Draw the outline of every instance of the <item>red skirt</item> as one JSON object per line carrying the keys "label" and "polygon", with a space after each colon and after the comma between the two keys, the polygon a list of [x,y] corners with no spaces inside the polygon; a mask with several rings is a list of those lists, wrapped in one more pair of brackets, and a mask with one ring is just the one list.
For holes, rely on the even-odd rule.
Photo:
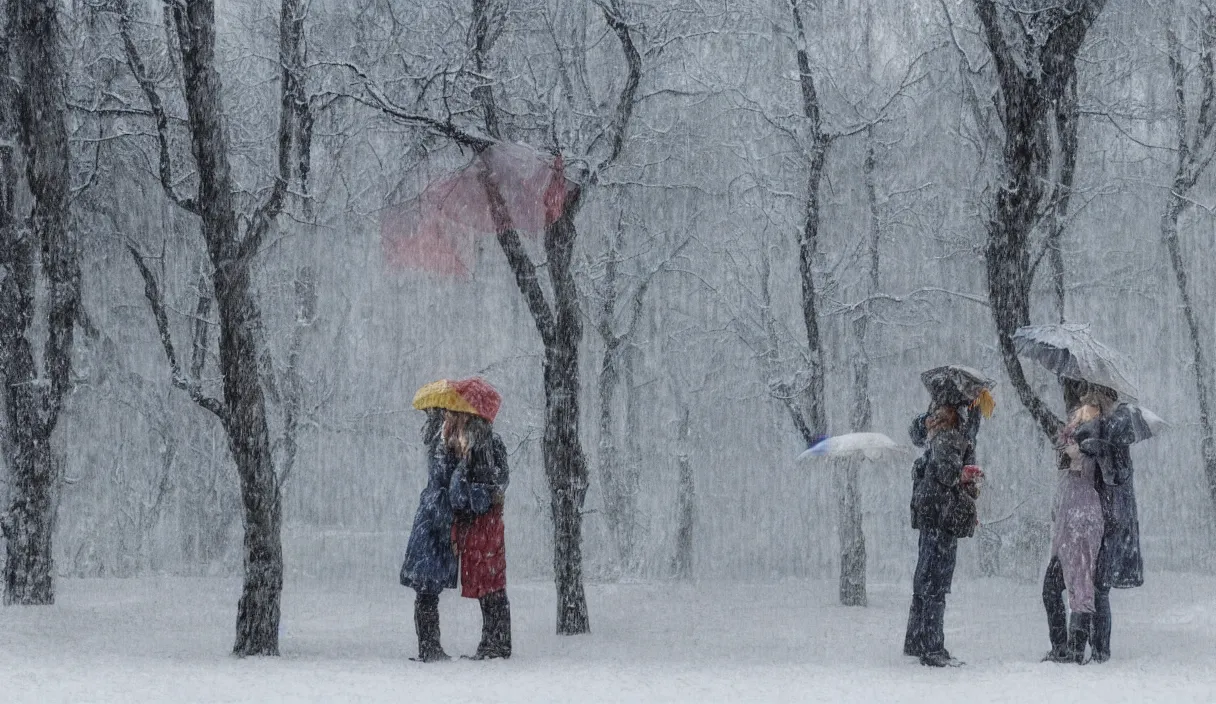
{"label": "red skirt", "polygon": [[493,506],[489,512],[477,517],[471,522],[456,520],[452,527],[452,540],[455,551],[460,561],[461,595],[467,598],[477,598],[506,589],[505,537],[502,506]]}

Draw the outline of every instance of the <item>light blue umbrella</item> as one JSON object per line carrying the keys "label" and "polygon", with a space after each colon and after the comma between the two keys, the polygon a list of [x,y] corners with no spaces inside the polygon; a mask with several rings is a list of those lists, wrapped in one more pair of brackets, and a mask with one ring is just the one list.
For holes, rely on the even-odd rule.
{"label": "light blue umbrella", "polygon": [[861,432],[831,436],[823,439],[798,456],[799,460],[818,457],[861,457],[871,460],[876,460],[909,452],[911,448],[900,445],[884,434],[872,432]]}

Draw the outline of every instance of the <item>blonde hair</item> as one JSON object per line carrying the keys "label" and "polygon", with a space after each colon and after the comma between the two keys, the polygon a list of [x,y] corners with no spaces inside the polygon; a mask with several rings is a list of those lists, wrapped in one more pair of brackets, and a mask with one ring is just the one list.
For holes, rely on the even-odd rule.
{"label": "blonde hair", "polygon": [[1070,424],[1075,427],[1100,417],[1102,411],[1098,405],[1091,403],[1086,403],[1075,410],[1070,418]]}
{"label": "blonde hair", "polygon": [[1083,394],[1080,399],[1082,404],[1095,406],[1102,415],[1108,414],[1116,406],[1118,399],[1118,394],[1112,390],[1101,388],[1093,388]]}

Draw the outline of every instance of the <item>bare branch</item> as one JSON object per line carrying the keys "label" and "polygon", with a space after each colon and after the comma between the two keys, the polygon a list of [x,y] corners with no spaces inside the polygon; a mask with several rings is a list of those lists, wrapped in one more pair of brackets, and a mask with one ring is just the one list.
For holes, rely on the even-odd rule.
{"label": "bare branch", "polygon": [[205,395],[197,382],[187,379],[181,372],[172,341],[165,307],[154,275],[137,249],[129,243],[127,247],[145,283],[145,295],[152,309],[163,348],[170,367],[172,385],[187,392],[191,399],[200,406],[216,415],[223,423],[227,423],[227,411],[219,400]]}
{"label": "bare branch", "polygon": [[619,98],[612,126],[612,150],[604,165],[610,165],[618,159],[623,150],[628,128],[636,103],[636,95],[641,78],[642,60],[637,50],[629,27],[621,16],[615,0],[611,0],[611,7],[602,3],[598,3],[607,24],[616,33],[627,63],[627,76]]}
{"label": "bare branch", "polygon": [[208,283],[205,276],[200,276],[198,283],[198,300],[195,311],[193,325],[191,371],[191,376],[195,379],[200,379],[205,366],[208,347],[207,337],[209,324],[207,318],[210,312],[212,299],[210,295]]}
{"label": "bare branch", "polygon": [[348,96],[357,102],[379,110],[385,114],[400,121],[424,127],[438,135],[446,137],[461,145],[480,151],[492,145],[493,140],[477,136],[465,131],[448,121],[443,121],[405,109],[395,103],[385,95],[380,87],[359,67],[349,62],[331,62],[331,65],[347,68],[358,77],[368,96]]}
{"label": "bare branch", "polygon": [[170,200],[190,213],[199,214],[199,207],[194,199],[184,198],[176,192],[172,171],[171,147],[169,137],[169,121],[160,96],[155,85],[147,75],[146,67],[139,54],[131,33],[131,24],[129,10],[126,2],[122,2],[120,6],[119,27],[128,66],[144,94],[156,123],[159,152],[159,175],[162,185]]}
{"label": "bare branch", "polygon": [[249,230],[239,249],[237,261],[244,262],[257,253],[266,234],[282,210],[291,176],[293,144],[297,133],[296,121],[300,105],[307,106],[303,83],[303,65],[304,15],[302,0],[283,0],[281,4],[279,58],[281,67],[280,90],[280,118],[278,132],[278,171],[271,192],[255,212]]}

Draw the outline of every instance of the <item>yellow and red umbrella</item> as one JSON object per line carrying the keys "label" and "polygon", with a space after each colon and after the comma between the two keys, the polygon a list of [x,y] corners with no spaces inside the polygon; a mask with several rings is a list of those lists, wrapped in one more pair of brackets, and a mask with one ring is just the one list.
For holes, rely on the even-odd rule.
{"label": "yellow and red umbrella", "polygon": [[480,377],[472,377],[464,380],[454,380],[442,379],[425,385],[417,391],[413,400],[413,408],[420,410],[436,408],[476,415],[493,422],[501,405],[501,396],[494,387]]}

